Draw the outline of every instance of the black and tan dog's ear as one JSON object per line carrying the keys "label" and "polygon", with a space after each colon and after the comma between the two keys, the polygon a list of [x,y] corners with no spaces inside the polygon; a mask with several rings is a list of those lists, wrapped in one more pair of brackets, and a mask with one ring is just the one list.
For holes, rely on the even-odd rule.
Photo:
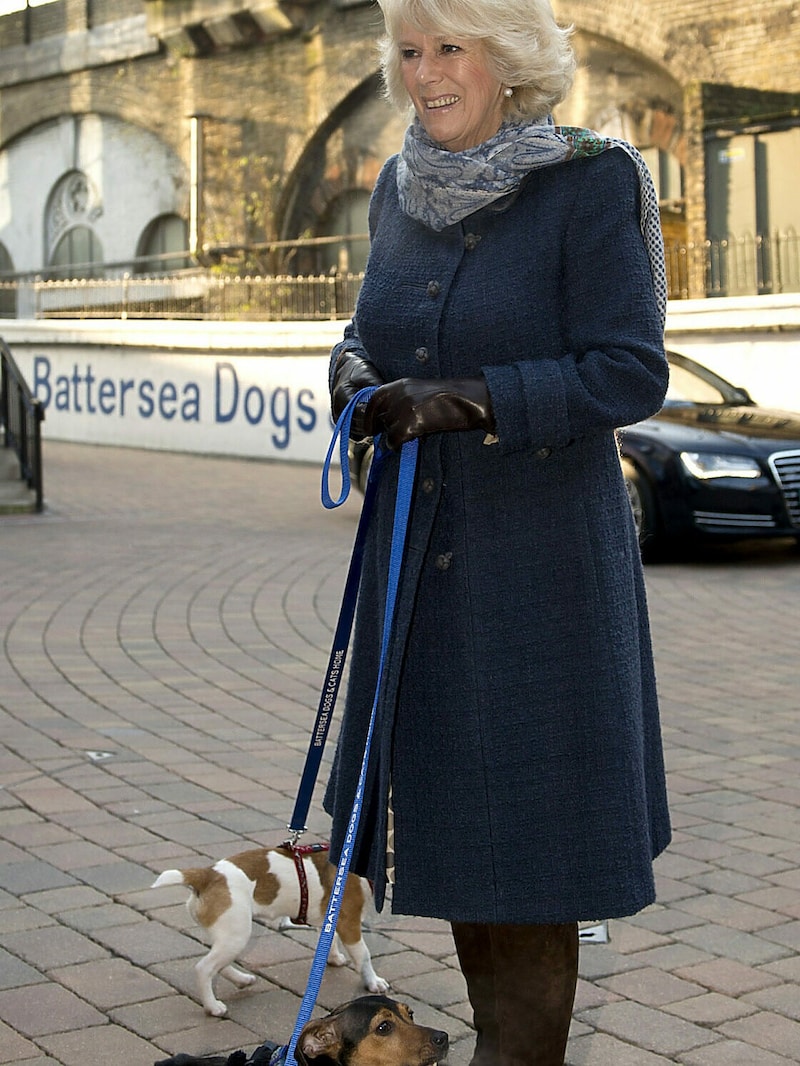
{"label": "black and tan dog's ear", "polygon": [[296,1053],[300,1066],[304,1066],[309,1061],[324,1056],[335,1062],[338,1058],[342,1048],[340,1032],[335,1018],[325,1018],[311,1021],[303,1028],[297,1042]]}

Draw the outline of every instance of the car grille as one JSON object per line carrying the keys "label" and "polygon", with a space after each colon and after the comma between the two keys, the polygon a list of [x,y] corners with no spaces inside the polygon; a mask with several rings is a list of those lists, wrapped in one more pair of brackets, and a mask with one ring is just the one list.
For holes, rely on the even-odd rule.
{"label": "car grille", "polygon": [[769,460],[770,466],[782,490],[791,522],[795,527],[800,527],[800,451],[790,451],[792,452],[774,453]]}
{"label": "car grille", "polygon": [[702,511],[693,511],[694,522],[699,528],[710,532],[729,533],[755,532],[761,530],[775,528],[776,524],[773,518],[768,515],[746,514],[739,514],[727,512],[721,513]]}

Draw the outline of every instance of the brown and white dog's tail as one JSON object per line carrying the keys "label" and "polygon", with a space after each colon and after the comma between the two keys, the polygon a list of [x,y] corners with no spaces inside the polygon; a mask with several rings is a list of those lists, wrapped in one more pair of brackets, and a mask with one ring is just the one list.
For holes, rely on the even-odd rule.
{"label": "brown and white dog's tail", "polygon": [[150,887],[155,888],[166,886],[186,884],[183,871],[177,869],[165,870],[160,874]]}
{"label": "brown and white dog's tail", "polygon": [[184,885],[190,888],[196,895],[200,896],[212,885],[224,882],[224,878],[213,868],[174,869],[163,871],[151,885],[152,888],[176,885]]}

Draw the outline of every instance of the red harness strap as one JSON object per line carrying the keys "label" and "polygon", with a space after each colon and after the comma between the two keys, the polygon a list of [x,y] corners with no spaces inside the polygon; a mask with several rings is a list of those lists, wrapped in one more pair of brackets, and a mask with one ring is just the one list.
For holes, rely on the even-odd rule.
{"label": "red harness strap", "polygon": [[287,841],[281,846],[291,854],[294,861],[298,877],[300,893],[300,904],[297,916],[290,920],[292,925],[307,926],[309,895],[307,878],[303,858],[309,855],[329,851],[329,843],[320,843],[300,845]]}

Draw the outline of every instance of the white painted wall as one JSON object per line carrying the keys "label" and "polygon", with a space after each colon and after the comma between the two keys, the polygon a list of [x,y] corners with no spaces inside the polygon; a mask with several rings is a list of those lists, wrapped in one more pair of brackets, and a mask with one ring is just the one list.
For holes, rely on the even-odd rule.
{"label": "white painted wall", "polygon": [[100,240],[105,262],[123,262],[135,256],[140,236],[151,221],[161,214],[176,213],[186,217],[188,210],[188,169],[158,138],[147,130],[99,114],[66,116],[32,128],[0,152],[0,241],[6,246],[17,272],[36,272],[48,265],[49,245],[46,230],[47,207],[53,189],[65,174],[78,170],[85,174],[92,190],[86,218],[76,215],[67,222],[90,225]]}
{"label": "white painted wall", "polygon": [[[319,462],[325,458],[332,431],[328,403],[327,371],[330,348],[342,335],[344,322],[296,323],[233,323],[161,321],[10,321],[0,324],[0,330],[32,388],[46,406],[45,438],[211,454]],[[800,295],[675,303],[668,311],[667,345],[688,354],[749,391],[757,403],[800,412]]]}
{"label": "white painted wall", "polygon": [[666,345],[683,352],[738,385],[747,388],[756,403],[785,410],[800,411],[800,293],[773,296],[677,301],[670,305],[667,318]]}

